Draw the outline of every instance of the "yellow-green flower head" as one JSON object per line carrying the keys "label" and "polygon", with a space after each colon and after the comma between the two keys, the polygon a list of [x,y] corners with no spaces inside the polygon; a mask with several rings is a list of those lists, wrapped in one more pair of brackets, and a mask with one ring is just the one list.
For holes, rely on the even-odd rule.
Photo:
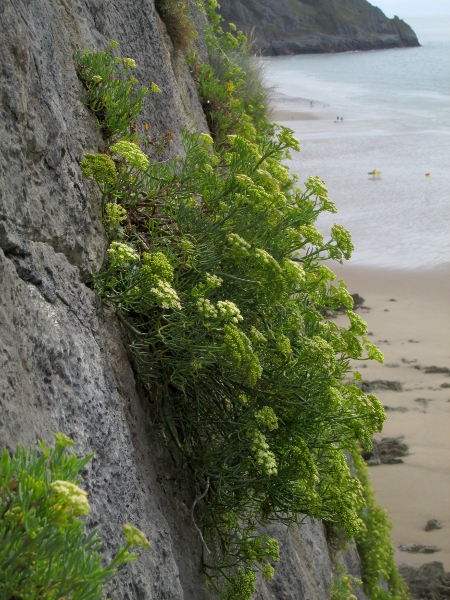
{"label": "yellow-green flower head", "polygon": [[351,237],[348,231],[343,227],[335,223],[331,230],[332,235],[332,239],[335,240],[337,247],[341,251],[343,256],[348,260],[351,256],[352,251],[354,250],[354,246],[351,241]]}
{"label": "yellow-green flower head", "polygon": [[281,267],[276,260],[270,253],[263,249],[255,249],[255,256],[259,261],[260,263],[274,271],[279,272],[281,271]]}
{"label": "yellow-green flower head", "polygon": [[171,286],[167,281],[159,280],[156,287],[151,288],[151,292],[154,294],[156,302],[161,308],[166,309],[176,309],[181,310],[181,305],[179,297],[177,293]]}
{"label": "yellow-green flower head", "polygon": [[135,547],[148,548],[150,547],[150,543],[144,533],[137,528],[131,524],[125,524],[122,526],[122,530],[126,537],[128,544]]}
{"label": "yellow-green flower head", "polygon": [[99,83],[102,82],[102,77],[99,75],[94,75],[92,78],[92,79],[95,83]]}
{"label": "yellow-green flower head", "polygon": [[152,81],[151,87],[150,89],[151,93],[161,93],[161,89],[153,82]]}
{"label": "yellow-green flower head", "polygon": [[277,465],[275,455],[271,451],[264,435],[258,430],[254,430],[252,438],[252,444],[251,448],[254,454],[255,462],[262,472],[270,476],[278,474]]}
{"label": "yellow-green flower head", "polygon": [[259,425],[271,431],[278,429],[278,419],[275,413],[271,407],[265,406],[260,410],[255,413],[255,418]]}
{"label": "yellow-green flower head", "polygon": [[254,182],[248,175],[244,174],[237,174],[236,177],[237,180],[241,189],[242,190],[244,191],[255,188],[255,184]]}
{"label": "yellow-green flower head", "polygon": [[279,334],[276,340],[276,350],[283,358],[288,359],[292,354],[292,349],[289,338],[283,334]]}
{"label": "yellow-green flower head", "polygon": [[136,68],[136,64],[134,59],[130,58],[123,58],[123,64],[131,68]]}
{"label": "yellow-green flower head", "polygon": [[325,265],[319,265],[314,271],[311,275],[315,277],[317,281],[326,285],[327,283],[335,280],[336,276],[334,272]]}
{"label": "yellow-green flower head", "polygon": [[139,256],[135,250],[131,247],[126,244],[118,242],[112,242],[109,249],[107,251],[110,257],[111,262],[115,266],[124,266],[135,261],[139,260]]}
{"label": "yellow-green flower head", "polygon": [[294,137],[293,133],[295,133],[290,129],[282,126],[280,127],[281,131],[277,136],[279,141],[284,144],[288,147],[300,153],[300,145],[298,140]]}
{"label": "yellow-green flower head", "polygon": [[379,400],[376,396],[372,394],[368,394],[366,397],[366,402],[370,407],[373,414],[373,418],[374,420],[378,431],[382,431],[384,421],[386,420],[386,414],[383,406]]}
{"label": "yellow-green flower head", "polygon": [[267,563],[264,568],[263,571],[263,575],[266,582],[268,582],[272,580],[274,576],[275,571],[271,564]]}
{"label": "yellow-green flower head", "polygon": [[213,140],[211,136],[210,135],[205,133],[201,133],[199,137],[203,144],[207,146],[211,146],[213,144]]}
{"label": "yellow-green flower head", "polygon": [[322,210],[326,210],[333,213],[337,212],[335,205],[329,201],[328,196],[328,190],[325,185],[323,181],[319,177],[315,176],[310,176],[305,184],[306,190],[307,190],[314,195],[320,198],[321,202],[321,206]]}
{"label": "yellow-green flower head", "polygon": [[303,338],[303,344],[304,346],[302,354],[302,360],[313,368],[323,370],[329,370],[333,371],[336,365],[336,358],[334,350],[327,341],[318,336],[313,336],[311,339]]}
{"label": "yellow-green flower head", "polygon": [[83,176],[86,178],[93,176],[97,184],[110,186],[113,185],[117,178],[117,174],[115,165],[111,158],[104,154],[87,154],[81,162],[82,172]]}
{"label": "yellow-green flower head", "polygon": [[144,252],[142,256],[142,262],[144,266],[142,271],[152,275],[158,279],[172,283],[174,278],[174,270],[168,258],[161,252],[157,252],[152,254]]}
{"label": "yellow-green flower head", "polygon": [[343,400],[342,394],[339,391],[339,390],[334,387],[330,387],[329,390],[329,396],[331,403],[335,410],[337,410],[342,406]]}
{"label": "yellow-green flower head", "polygon": [[286,324],[291,331],[300,334],[304,327],[304,320],[303,316],[298,308],[294,305],[290,305],[290,309],[287,314],[287,320]]}
{"label": "yellow-green flower head", "polygon": [[56,445],[61,447],[74,446],[75,446],[75,442],[70,438],[63,433],[59,432],[61,433],[55,433],[53,436],[56,442]]}
{"label": "yellow-green flower head", "polygon": [[67,481],[61,480],[56,480],[49,485],[60,499],[68,508],[72,509],[76,515],[87,516],[90,509],[87,497],[87,493],[76,485]]}
{"label": "yellow-green flower head", "polygon": [[105,207],[106,219],[107,223],[111,226],[119,226],[121,222],[125,221],[127,218],[127,213],[125,209],[121,206],[117,204],[113,203],[107,203]]}
{"label": "yellow-green flower head", "polygon": [[187,238],[186,237],[182,237],[179,242],[180,246],[185,254],[190,255],[194,253],[195,247],[193,242]]}
{"label": "yellow-green flower head", "polygon": [[363,336],[367,334],[367,325],[365,321],[358,315],[349,309],[346,313],[350,321],[350,331],[356,335]]}
{"label": "yellow-green flower head", "polygon": [[280,558],[279,551],[279,544],[276,539],[271,537],[266,534],[264,537],[265,541],[265,553],[268,558],[274,562],[279,562]]}
{"label": "yellow-green flower head", "polygon": [[233,366],[241,372],[248,380],[251,386],[255,385],[256,381],[261,378],[262,372],[262,368],[257,357],[253,352],[249,338],[233,324],[224,326],[224,352],[228,359],[232,362]]}
{"label": "yellow-green flower head", "polygon": [[[252,570],[248,569],[245,570],[239,569],[237,573],[228,577],[225,591],[221,597],[225,600],[249,600],[255,592],[256,575]],[[216,0],[209,0],[209,4],[213,3],[217,4]]]}
{"label": "yellow-green flower head", "polygon": [[124,159],[134,168],[144,171],[149,167],[149,159],[139,148],[136,144],[123,140],[121,140],[110,147],[109,149],[112,154],[121,154]]}
{"label": "yellow-green flower head", "polygon": [[305,242],[309,243],[316,246],[323,246],[323,236],[316,228],[313,224],[309,224],[299,227],[299,231],[304,238]]}
{"label": "yellow-green flower head", "polygon": [[117,42],[111,39],[110,42],[110,44],[112,48],[117,47],[119,47],[120,44]]}
{"label": "yellow-green flower head", "polygon": [[253,341],[257,343],[261,343],[263,344],[267,342],[267,339],[256,327],[252,326],[250,330],[250,335]]}
{"label": "yellow-green flower head", "polygon": [[218,0],[208,0],[208,3],[211,8],[215,9],[219,9],[220,7],[220,6],[217,1]]}
{"label": "yellow-green flower head", "polygon": [[317,469],[308,447],[302,438],[297,437],[294,444],[289,449],[289,462],[295,470],[299,479],[306,483],[308,487],[312,489],[319,480]]}
{"label": "yellow-green flower head", "polygon": [[197,308],[202,317],[206,319],[210,319],[217,318],[218,313],[214,306],[209,299],[203,298],[199,298],[197,302]]}
{"label": "yellow-green flower head", "polygon": [[194,373],[198,373],[203,367],[203,363],[200,361],[196,359],[195,359],[190,362],[190,366],[192,370]]}
{"label": "yellow-green flower head", "polygon": [[339,286],[337,290],[336,289],[336,294],[340,303],[348,309],[351,310],[354,304],[354,301],[347,288],[345,282],[341,279],[338,280]]}
{"label": "yellow-green flower head", "polygon": [[361,342],[357,336],[353,332],[349,330],[341,329],[340,333],[341,335],[341,339],[345,345],[345,350],[349,357],[356,359],[361,359],[363,352],[363,346]]}
{"label": "yellow-green flower head", "polygon": [[229,244],[232,255],[237,258],[242,257],[248,256],[251,245],[248,243],[240,236],[238,234],[232,233],[227,236],[227,240]]}
{"label": "yellow-green flower head", "polygon": [[246,538],[241,545],[241,551],[246,560],[250,562],[256,563],[260,563],[264,560],[265,552],[263,544],[264,538],[260,537]]}
{"label": "yellow-green flower head", "polygon": [[234,303],[230,301],[218,301],[216,306],[219,314],[221,318],[225,321],[237,324],[238,322],[243,320],[243,318],[238,307]]}
{"label": "yellow-green flower head", "polygon": [[384,362],[384,356],[382,352],[378,349],[376,345],[370,342],[368,338],[364,337],[363,340],[364,345],[369,358],[373,360],[375,360],[381,364],[385,363]]}
{"label": "yellow-green flower head", "polygon": [[207,285],[211,288],[216,288],[220,287],[223,281],[223,279],[213,274],[206,273],[206,281]]}

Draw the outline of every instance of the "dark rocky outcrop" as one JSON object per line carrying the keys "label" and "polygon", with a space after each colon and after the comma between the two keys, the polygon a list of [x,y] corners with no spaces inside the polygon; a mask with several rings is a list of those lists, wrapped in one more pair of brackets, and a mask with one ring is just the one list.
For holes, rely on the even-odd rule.
{"label": "dark rocky outcrop", "polygon": [[376,390],[381,390],[402,391],[403,389],[402,383],[398,381],[380,380],[376,380],[372,381],[363,381],[361,386],[362,390],[367,393]]}
{"label": "dark rocky outcrop", "polygon": [[435,530],[442,529],[442,525],[440,521],[436,519],[429,519],[426,524],[425,528],[425,531],[430,531]]}
{"label": "dark rocky outcrop", "polygon": [[[155,82],[163,92],[147,99],[141,117],[155,136],[173,129],[172,155],[181,153],[181,132],[184,125],[206,132],[206,121],[183,57],[175,53],[152,0],[1,0],[0,5],[1,72],[0,97],[0,448],[34,444],[40,439],[51,440],[53,432],[62,431],[76,440],[79,455],[96,452],[83,477],[92,509],[88,523],[99,526],[105,554],[110,557],[121,540],[121,525],[130,521],[145,532],[152,546],[135,562],[123,568],[108,590],[111,600],[210,600],[214,596],[206,587],[200,564],[201,544],[190,517],[190,509],[198,491],[191,485],[175,448],[154,426],[154,411],[136,381],[122,330],[114,315],[101,305],[90,287],[92,268],[101,268],[108,244],[100,216],[99,198],[94,186],[81,177],[80,161],[85,153],[102,151],[104,146],[95,117],[82,103],[83,88],[76,75],[73,54],[76,49],[104,49],[111,38],[121,43],[121,54],[136,59],[136,75],[144,86]],[[300,528],[273,527],[280,540],[282,559],[273,582],[259,586],[259,600],[322,600],[329,597],[334,567],[322,525],[309,520]],[[359,568],[358,555],[353,548],[347,562]]]}
{"label": "dark rocky outcrop", "polygon": [[424,564],[418,568],[404,564],[399,566],[399,570],[401,574],[408,586],[412,600],[447,600],[450,596],[450,573],[446,573],[441,562],[434,561]]}
{"label": "dark rocky outcrop", "polygon": [[413,543],[415,544],[401,545],[398,546],[398,550],[404,552],[408,552],[414,554],[433,554],[442,550],[436,546],[431,545],[417,544]]}
{"label": "dark rocky outcrop", "polygon": [[373,440],[372,450],[363,451],[362,456],[369,466],[374,466],[382,464],[396,464],[404,462],[401,457],[409,456],[409,447],[399,438],[382,438],[381,441]]}
{"label": "dark rocky outcrop", "polygon": [[429,367],[425,367],[423,371],[427,374],[443,374],[450,375],[450,368],[444,367],[431,366]]}
{"label": "dark rocky outcrop", "polygon": [[245,32],[253,31],[256,39],[256,45],[263,55],[274,55],[337,52],[415,46],[419,45],[418,39],[410,26],[396,16],[389,20],[380,9],[362,0],[221,0],[221,11],[226,23],[231,22]]}

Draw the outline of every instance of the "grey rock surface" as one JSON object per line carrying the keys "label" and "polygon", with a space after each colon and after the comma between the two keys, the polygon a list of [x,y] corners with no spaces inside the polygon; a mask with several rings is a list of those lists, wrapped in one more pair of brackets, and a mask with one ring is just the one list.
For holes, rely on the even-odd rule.
{"label": "grey rock surface", "polygon": [[381,390],[402,391],[403,389],[402,383],[398,381],[378,380],[372,381],[363,381],[361,387],[363,392],[370,392],[376,390]]}
{"label": "grey rock surface", "polygon": [[403,442],[401,437],[398,438],[383,438],[379,441],[373,440],[372,450],[367,450],[362,452],[362,456],[369,466],[374,466],[382,464],[397,464],[403,462],[402,457],[409,456],[409,447]]}
{"label": "grey rock surface", "polygon": [[[153,410],[134,377],[123,332],[115,318],[90,289],[92,269],[101,268],[107,247],[96,188],[81,177],[80,161],[85,153],[102,151],[104,145],[95,119],[82,102],[83,89],[76,75],[72,52],[80,48],[103,49],[111,38],[120,42],[122,55],[133,57],[138,65],[136,75],[143,85],[158,84],[163,93],[147,99],[140,121],[149,122],[154,136],[173,129],[172,155],[181,153],[181,131],[184,126],[206,131],[206,121],[197,98],[193,82],[181,56],[176,54],[151,0],[0,0],[1,48],[0,129],[0,446],[13,451],[17,444],[32,445],[42,438],[51,441],[53,432],[61,431],[74,438],[78,455],[96,452],[83,477],[92,509],[88,524],[99,527],[106,557],[110,557],[121,540],[121,524],[130,521],[145,532],[152,544],[137,561],[123,568],[108,590],[112,600],[127,599],[160,600],[205,600],[213,597],[206,587],[200,565],[201,545],[190,518],[190,508],[198,492],[191,484],[177,453],[162,432],[155,431]],[[281,538],[282,558],[274,584],[260,585],[259,598],[321,600],[327,599],[334,571],[322,525],[307,522],[301,529],[274,528]]]}
{"label": "grey rock surface", "polygon": [[[279,540],[280,548],[280,562],[277,566],[273,580],[268,583],[263,582],[259,585],[255,600],[328,600],[334,577],[338,576],[335,571],[337,563],[354,577],[361,579],[360,561],[355,544],[351,543],[344,549],[335,548],[328,538],[325,526],[307,517],[300,527],[292,527],[288,529],[281,525],[271,525],[268,530],[269,534]],[[358,600],[368,600],[360,585],[354,592]]]}
{"label": "grey rock surface", "polygon": [[447,600],[450,596],[450,573],[446,573],[441,562],[434,561],[429,563],[424,564],[418,568],[404,564],[399,566],[399,571],[410,589],[411,600]]}
{"label": "grey rock surface", "polygon": [[154,135],[174,129],[173,154],[181,152],[181,130],[184,125],[206,131],[206,123],[191,79],[181,57],[174,55],[152,2],[85,0],[7,0],[0,2],[2,54],[0,148],[0,446],[13,450],[17,444],[32,445],[39,439],[51,440],[53,432],[63,431],[76,441],[78,454],[97,453],[85,472],[85,484],[92,508],[89,524],[99,525],[106,555],[110,557],[121,540],[121,524],[132,521],[146,533],[153,546],[136,562],[123,568],[109,590],[112,599],[144,598],[155,599],[209,598],[200,567],[200,544],[187,510],[197,493],[189,484],[169,444],[156,443],[151,421],[151,408],[140,398],[127,355],[126,344],[115,318],[102,310],[94,293],[87,286],[92,270],[102,264],[107,243],[100,217],[98,197],[93,186],[82,179],[79,163],[84,153],[102,151],[103,143],[94,117],[81,102],[83,89],[77,77],[72,56],[76,48],[102,49],[111,38],[120,42],[122,54],[137,59],[137,76],[145,86],[155,81],[163,91],[147,101],[141,120],[151,122]]}
{"label": "grey rock surface", "polygon": [[426,524],[425,528],[425,531],[430,531],[435,530],[442,529],[442,525],[440,521],[436,519],[429,519]]}
{"label": "grey rock surface", "polygon": [[221,0],[221,13],[226,23],[232,22],[240,29],[248,33],[253,32],[257,46],[264,55],[274,55],[335,52],[378,49],[419,45],[416,35],[406,23],[397,17],[389,20],[381,10],[365,0],[304,0],[300,2],[284,0]]}
{"label": "grey rock surface", "polygon": [[399,545],[398,548],[400,551],[412,553],[430,554],[435,553],[442,550],[436,546],[420,544],[409,544],[407,545]]}

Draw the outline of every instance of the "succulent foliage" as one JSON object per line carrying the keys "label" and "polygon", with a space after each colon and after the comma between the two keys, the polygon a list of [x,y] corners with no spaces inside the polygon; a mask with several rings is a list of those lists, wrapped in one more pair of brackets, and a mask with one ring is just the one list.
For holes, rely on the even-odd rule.
{"label": "succulent foliage", "polygon": [[[324,261],[348,259],[353,248],[348,232],[336,225],[326,241],[313,224],[322,211],[337,212],[321,179],[310,177],[301,189],[284,163],[300,147],[289,129],[255,120],[256,114],[230,89],[228,103],[240,118],[214,129],[212,135],[183,132],[184,156],[168,162],[145,161],[145,154],[137,145],[131,154],[110,146],[109,153],[116,167],[116,175],[86,169],[86,175],[94,178],[100,190],[111,244],[105,269],[94,276],[97,294],[115,308],[130,337],[130,346],[140,378],[201,490],[206,490],[194,516],[202,535],[204,567],[208,582],[221,598],[245,600],[253,595],[257,571],[269,580],[279,556],[278,542],[260,532],[260,526],[275,521],[288,525],[301,522],[305,514],[341,523],[351,535],[363,528],[359,510],[365,503],[359,479],[351,475],[343,451],[357,441],[367,447],[386,417],[376,396],[364,394],[350,375],[350,359],[382,358],[367,339],[364,322],[352,311],[353,303],[343,281],[337,281]],[[105,55],[100,53],[81,53],[84,66],[93,78]],[[324,316],[345,304],[350,324],[343,328]],[[132,120],[127,133],[133,137]]]}
{"label": "succulent foliage", "polygon": [[0,459],[0,598],[10,599],[41,598],[48,600],[63,598],[74,600],[94,600],[103,598],[107,583],[115,576],[118,567],[135,559],[139,555],[128,550],[132,547],[148,547],[149,543],[143,533],[131,525],[125,525],[123,530],[127,540],[126,546],[120,546],[113,560],[107,565],[102,564],[101,540],[97,535],[97,529],[86,530],[85,517],[89,511],[87,493],[79,487],[81,480],[79,473],[94,455],[79,458],[73,453],[67,453],[66,448],[75,444],[62,433],[55,434],[55,447],[50,447],[44,442],[39,443],[39,450],[32,448],[28,451],[18,446],[12,458],[5,448]]}

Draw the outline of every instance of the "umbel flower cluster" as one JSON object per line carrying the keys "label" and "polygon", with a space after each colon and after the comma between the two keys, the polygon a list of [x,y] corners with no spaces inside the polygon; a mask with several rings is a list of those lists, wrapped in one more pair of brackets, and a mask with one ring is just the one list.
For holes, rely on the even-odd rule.
{"label": "umbel flower cluster", "polygon": [[84,516],[88,515],[90,509],[87,492],[81,488],[79,473],[94,455],[80,458],[66,450],[76,444],[63,433],[56,433],[54,448],[43,442],[39,444],[39,449],[32,448],[28,451],[19,446],[11,458],[6,448],[1,454],[0,465],[0,598],[70,598],[74,600],[99,600],[104,597],[107,584],[115,575],[118,567],[137,558],[139,554],[129,551],[131,547],[147,549],[150,545],[145,534],[129,523],[123,526],[126,544],[119,547],[115,556],[109,564],[105,564],[99,551],[103,541],[97,536],[97,530],[86,531]]}
{"label": "umbel flower cluster", "polygon": [[[208,581],[223,600],[246,600],[253,595],[256,571],[270,580],[278,554],[258,529],[267,522],[300,523],[304,514],[340,523],[352,535],[363,528],[358,512],[364,502],[359,480],[351,475],[343,451],[357,441],[369,447],[375,430],[380,430],[386,415],[376,397],[365,395],[358,385],[359,373],[350,378],[350,360],[382,359],[381,353],[368,341],[366,324],[352,311],[353,301],[345,286],[323,262],[349,258],[353,247],[346,229],[335,224],[327,241],[314,225],[322,211],[337,212],[321,179],[310,177],[302,188],[282,163],[300,147],[289,129],[263,124],[257,129],[250,119],[236,121],[236,131],[212,145],[209,136],[183,132],[184,157],[161,163],[145,160],[135,138],[115,143],[108,153],[116,168],[113,175],[110,162],[90,156],[84,173],[94,178],[102,195],[105,223],[112,237],[104,271],[95,275],[96,292],[113,306],[130,335],[130,345],[138,373],[162,419],[202,490],[207,485],[202,507],[196,509],[197,521],[210,554],[203,558]],[[346,306],[349,326],[338,326],[327,314]],[[83,53],[83,68],[92,75],[102,56]]]}

